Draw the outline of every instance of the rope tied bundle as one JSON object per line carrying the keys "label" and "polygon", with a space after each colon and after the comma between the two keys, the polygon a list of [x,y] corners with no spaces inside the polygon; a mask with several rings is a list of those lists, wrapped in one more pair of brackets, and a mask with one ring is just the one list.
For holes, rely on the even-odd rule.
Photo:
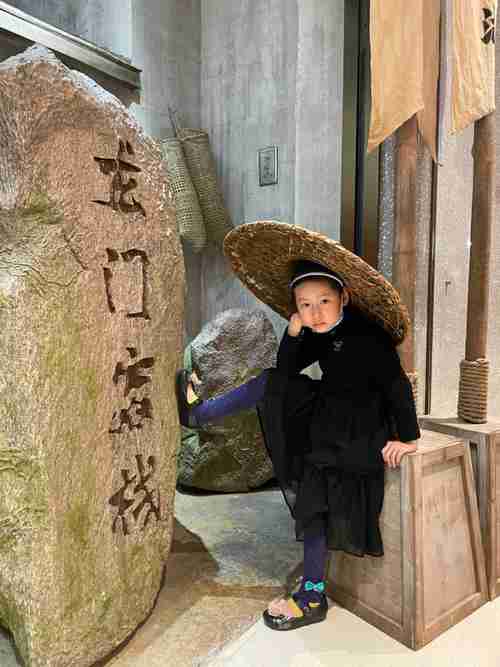
{"label": "rope tied bundle", "polygon": [[472,423],[487,423],[489,362],[484,357],[473,361],[466,360],[462,360],[460,366],[460,374],[458,404],[457,412],[459,417],[465,421]]}

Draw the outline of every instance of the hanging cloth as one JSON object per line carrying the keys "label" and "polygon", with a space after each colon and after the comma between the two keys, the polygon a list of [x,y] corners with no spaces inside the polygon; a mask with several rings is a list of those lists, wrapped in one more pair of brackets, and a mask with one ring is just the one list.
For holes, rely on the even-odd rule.
{"label": "hanging cloth", "polygon": [[420,132],[431,153],[433,160],[437,160],[437,137],[438,91],[440,55],[440,16],[441,8],[439,0],[372,0],[370,15],[371,77],[371,113],[368,143],[368,151],[373,150],[412,116],[416,114]]}
{"label": "hanging cloth", "polygon": [[423,80],[423,0],[372,0],[370,7],[371,90],[371,112],[368,145],[368,152],[375,148],[405,122],[424,107]]}
{"label": "hanging cloth", "polygon": [[453,75],[451,108],[452,118],[452,133],[458,132],[495,109],[495,26],[497,7],[497,0],[454,0],[453,5],[452,29],[453,49]]}

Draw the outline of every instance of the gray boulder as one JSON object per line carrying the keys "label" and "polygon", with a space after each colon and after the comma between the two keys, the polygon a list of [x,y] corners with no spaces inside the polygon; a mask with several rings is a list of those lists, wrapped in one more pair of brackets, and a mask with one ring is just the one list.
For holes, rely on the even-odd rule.
{"label": "gray boulder", "polygon": [[[233,492],[244,492],[262,485],[273,477],[272,465],[266,450],[257,413],[253,409],[204,425],[200,430],[194,431],[183,429],[182,445],[178,456],[178,482],[186,486],[207,490]],[[238,386],[260,373],[264,369],[275,365],[278,342],[270,321],[261,310],[230,309],[222,313],[204,327],[185,351],[185,367],[195,370],[202,383],[198,389],[198,394],[204,399],[213,398]]]}

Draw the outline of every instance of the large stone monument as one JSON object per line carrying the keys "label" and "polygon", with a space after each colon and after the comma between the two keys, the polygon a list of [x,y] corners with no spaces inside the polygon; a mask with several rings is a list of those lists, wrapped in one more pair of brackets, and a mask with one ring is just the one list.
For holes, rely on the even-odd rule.
{"label": "large stone monument", "polygon": [[184,271],[171,194],[163,169],[161,152],[118,100],[83,75],[70,71],[45,49],[35,47],[0,64],[0,349],[2,364],[0,379],[0,623],[9,629],[27,667],[89,666],[119,645],[149,613],[158,592],[171,540],[176,449],[179,436],[173,377],[181,362]]}

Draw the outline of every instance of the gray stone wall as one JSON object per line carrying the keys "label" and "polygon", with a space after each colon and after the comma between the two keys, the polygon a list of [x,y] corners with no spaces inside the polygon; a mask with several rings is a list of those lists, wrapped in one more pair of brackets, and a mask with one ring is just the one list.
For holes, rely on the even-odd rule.
{"label": "gray stone wall", "polygon": [[[201,80],[202,102],[202,124],[209,131],[225,199],[235,225],[261,218],[289,221],[294,219],[295,183],[295,114],[298,19],[297,3],[279,0],[273,4],[260,0],[250,3],[235,3],[231,0],[202,0],[202,59]],[[263,307],[236,281],[219,249],[209,249],[202,257],[201,323],[209,322],[222,310],[232,307]],[[257,149],[277,144],[279,153],[279,181],[277,185],[260,187],[258,182]],[[272,320],[278,324],[278,318],[266,309]]]}
{"label": "gray stone wall", "polygon": [[[202,0],[202,67],[201,72],[202,124],[210,132],[225,198],[235,225],[259,219],[276,219],[299,224],[324,232],[335,238],[340,237],[340,212],[342,100],[343,3],[338,0],[291,3],[287,0],[279,0],[271,4],[260,0],[250,3],[235,3],[229,0]],[[219,250],[208,250],[202,260],[201,321],[210,321],[222,308],[262,306],[236,282]],[[261,187],[258,180],[257,149],[277,144],[279,153],[279,181],[277,185]],[[266,309],[279,333],[285,322]]]}
{"label": "gray stone wall", "polygon": [[460,361],[464,358],[465,348],[467,293],[473,168],[471,151],[473,134],[472,127],[456,135],[449,135],[452,70],[452,57],[450,39],[450,1],[446,0],[444,4],[447,10],[443,17],[443,50],[444,56],[441,73],[440,163],[437,169],[437,184],[434,301],[434,316],[432,360],[432,393],[431,410],[433,414],[455,416],[457,407],[459,368]]}
{"label": "gray stone wall", "polygon": [[47,22],[57,27],[72,33],[77,34],[78,24],[78,16],[82,5],[87,3],[81,0],[10,0],[9,4],[37,18]]}
{"label": "gray stone wall", "polygon": [[120,55],[130,58],[131,42],[131,0],[9,0],[9,4],[25,12],[54,26],[111,50]]}
{"label": "gray stone wall", "polygon": [[199,127],[201,121],[200,110],[200,39],[201,35],[200,12],[200,0],[143,0],[132,4],[132,42],[131,55],[133,64],[142,70],[142,87],[140,104],[131,106],[131,110],[149,134],[158,138],[164,138],[173,134],[168,114],[168,106],[181,111],[186,124],[193,127]]}
{"label": "gray stone wall", "polygon": [[289,221],[326,234],[335,239],[340,239],[342,130],[343,92],[344,2],[337,0],[308,0],[308,2],[299,2],[298,46],[296,86],[296,156],[295,179],[295,220]]}

